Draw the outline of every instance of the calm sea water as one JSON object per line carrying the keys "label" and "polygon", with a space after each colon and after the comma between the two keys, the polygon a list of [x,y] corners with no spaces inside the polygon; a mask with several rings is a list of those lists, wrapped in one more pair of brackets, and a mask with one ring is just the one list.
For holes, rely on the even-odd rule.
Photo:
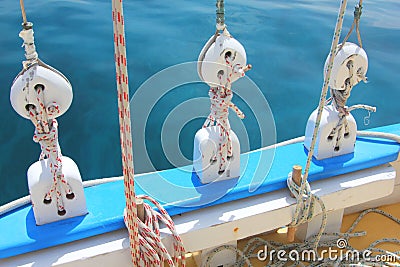
{"label": "calm sea water", "polygon": [[[26,10],[30,21],[34,22],[36,45],[41,59],[64,73],[72,82],[74,93],[74,101],[68,112],[60,118],[60,143],[63,153],[71,157],[77,162],[84,180],[121,175],[121,167],[116,95],[114,78],[115,74],[112,36],[111,1],[26,0]],[[258,86],[267,100],[275,120],[277,142],[303,135],[308,116],[317,105],[323,80],[322,67],[329,49],[336,20],[339,1],[326,0],[262,1],[251,0],[247,1],[231,0],[226,2],[226,21],[230,31],[246,48],[248,61],[254,68],[247,74]],[[214,32],[215,14],[215,2],[210,0],[142,1],[125,1],[125,15],[131,95],[152,75],[166,68],[181,63],[196,60],[203,45]],[[21,21],[18,1],[3,1],[0,7],[0,83],[3,93],[0,99],[0,119],[3,124],[0,133],[0,205],[27,194],[26,170],[39,156],[39,146],[32,141],[33,125],[15,113],[9,102],[9,89],[14,78],[20,70],[23,57],[22,41],[18,37]],[[353,91],[348,104],[364,103],[377,106],[378,112],[372,115],[369,128],[399,122],[400,109],[398,103],[400,96],[397,83],[397,74],[400,69],[400,20],[399,16],[400,4],[397,0],[365,0],[361,24],[361,30],[364,47],[369,57],[369,83],[358,85]],[[162,134],[162,126],[167,117],[180,102],[195,98],[207,97],[208,86],[198,83],[170,93],[156,103],[144,131],[147,150],[155,169],[166,169],[178,164],[169,162],[163,152],[163,146],[160,140],[178,140],[178,150],[190,160],[193,147],[193,136],[208,114],[204,112],[183,125],[177,125],[181,130],[178,136],[168,136],[168,131]],[[258,138],[260,130],[252,113],[256,112],[238,97],[235,102],[248,116],[243,123],[249,136],[247,149],[254,149],[267,144]],[[351,24],[354,1],[349,1],[344,28],[345,34]],[[363,124],[364,111],[355,111],[354,115],[361,129],[367,128]],[[149,167],[136,163],[136,172],[148,171]],[[146,151],[135,151],[135,157],[139,158]],[[207,103],[201,110],[208,110]],[[356,41],[353,34],[351,41]]]}

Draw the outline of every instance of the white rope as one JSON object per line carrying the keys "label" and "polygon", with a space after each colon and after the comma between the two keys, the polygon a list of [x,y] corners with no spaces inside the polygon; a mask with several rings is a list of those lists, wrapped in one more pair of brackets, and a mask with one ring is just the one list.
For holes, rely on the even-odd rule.
{"label": "white rope", "polygon": [[[210,114],[203,125],[204,128],[215,125],[219,127],[220,131],[220,136],[218,153],[213,156],[213,160],[219,159],[220,163],[219,168],[219,172],[223,172],[225,170],[227,161],[232,155],[232,141],[230,135],[230,131],[231,129],[228,117],[230,108],[233,109],[239,118],[243,119],[245,116],[241,110],[231,101],[233,94],[231,88],[232,80],[237,76],[242,78],[245,74],[246,69],[238,66],[233,66],[233,55],[226,54],[225,60],[227,65],[226,70],[226,81],[222,80],[224,73],[218,73],[220,84],[216,87],[210,87],[209,93],[211,105],[210,110],[211,110]],[[229,34],[225,27],[224,34]]]}
{"label": "white rope", "polygon": [[[368,119],[371,112],[376,112],[376,108],[368,105],[362,105],[360,104],[349,107],[346,106],[348,98],[349,98],[354,85],[357,83],[357,79],[361,80],[366,81],[367,79],[364,72],[357,72],[356,75],[358,77],[354,77],[354,66],[351,60],[347,62],[347,67],[349,71],[349,77],[348,82],[345,83],[345,90],[338,90],[331,88],[331,93],[332,97],[330,98],[334,104],[335,108],[339,113],[339,120],[336,126],[332,130],[328,138],[332,139],[336,134],[336,141],[335,148],[341,147],[342,140],[342,136],[345,136],[349,134],[349,129],[348,125],[347,116],[352,110],[359,109],[364,109],[369,111]],[[324,103],[329,103],[329,100]]]}
{"label": "white rope", "polygon": [[33,28],[32,29],[33,24],[29,22],[27,23],[26,23],[23,30],[19,33],[19,37],[23,39],[23,43],[22,47],[24,47],[25,51],[26,62],[25,60],[23,64],[24,69],[27,69],[32,65],[38,62],[38,54],[36,51],[36,49],[34,41],[34,33]]}
{"label": "white rope", "polygon": [[[112,9],[114,38],[115,60],[118,95],[118,105],[120,129],[122,162],[123,164],[124,186],[126,205],[124,219],[129,233],[130,249],[132,262],[134,266],[164,266],[164,260],[171,266],[176,266],[180,264],[185,267],[185,251],[181,240],[175,229],[173,222],[167,213],[158,202],[147,196],[136,196],[135,191],[134,172],[132,146],[131,125],[131,119],[129,103],[129,85],[127,63],[123,8],[122,0],[112,0]],[[174,252],[171,257],[161,241],[159,232],[158,221],[164,223],[172,233],[174,238]],[[138,215],[137,202],[141,199],[145,199],[153,203],[158,209],[160,213],[153,210],[148,204],[144,204],[145,213],[147,218],[146,222],[142,222]]]}
{"label": "white rope", "polygon": [[126,50],[123,8],[122,0],[112,0],[112,15],[113,23],[114,45],[114,53],[116,73],[116,80],[118,96],[118,108],[120,131],[120,138],[122,165],[124,180],[124,189],[127,213],[125,217],[128,227],[127,227],[129,235],[131,259],[134,267],[140,266],[140,260],[139,256],[140,252],[139,238],[137,218],[137,212],[135,192],[133,156],[131,134],[130,108],[129,105],[129,91]]}
{"label": "white rope", "polygon": [[[62,216],[66,213],[61,195],[65,194],[68,199],[73,199],[74,195],[62,171],[62,156],[60,147],[58,141],[58,124],[56,119],[49,119],[49,116],[55,115],[60,113],[58,104],[54,102],[46,108],[44,98],[44,93],[46,89],[44,85],[36,85],[32,93],[36,95],[36,100],[39,106],[28,105],[28,111],[29,117],[35,128],[35,133],[33,137],[34,141],[40,144],[41,148],[41,152],[39,160],[47,159],[53,181],[52,186],[46,194],[43,201],[46,204],[50,204],[55,195],[57,203],[58,214]],[[38,63],[39,61],[34,42],[32,23],[24,22],[24,28],[19,35],[24,41],[25,54],[26,60],[23,64],[25,70]],[[29,88],[29,79],[27,79],[25,88]],[[21,8],[24,6],[21,3]]]}
{"label": "white rope", "polygon": [[[185,250],[181,239],[175,228],[175,225],[165,209],[154,199],[148,196],[142,195],[138,195],[137,199],[147,200],[157,207],[158,211],[154,209],[148,204],[144,202],[144,223],[138,218],[140,249],[140,259],[141,261],[140,266],[164,266],[164,262],[167,262],[169,266],[185,266],[186,259],[185,258]],[[172,242],[173,252],[171,256],[161,240],[160,223],[164,224],[170,232],[173,238]]]}
{"label": "white rope", "polygon": [[[343,20],[347,4],[347,0],[342,0],[339,10],[333,38],[330,51],[329,61],[327,67],[327,71],[321,93],[315,125],[313,132],[312,139],[307,159],[305,170],[301,180],[299,189],[300,195],[306,192],[311,201],[315,201],[317,199],[312,193],[307,191],[306,189],[309,185],[308,186],[307,180],[317,138],[318,131],[322,117],[323,109],[325,105],[329,82],[332,70],[334,60],[340,37],[341,29],[342,31]],[[298,222],[303,220],[304,213],[301,212],[302,208],[304,208],[303,201],[303,197],[298,197],[295,212],[292,221],[289,225],[290,228],[297,226]],[[327,224],[327,217],[323,202],[321,201],[317,201],[320,205],[323,212],[321,226],[313,245],[313,249],[316,249]],[[293,186],[294,183],[289,182],[289,185]]]}

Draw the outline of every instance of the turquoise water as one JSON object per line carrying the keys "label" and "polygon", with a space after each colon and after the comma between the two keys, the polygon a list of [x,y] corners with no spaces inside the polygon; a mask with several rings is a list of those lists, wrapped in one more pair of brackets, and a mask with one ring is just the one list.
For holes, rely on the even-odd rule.
{"label": "turquoise water", "polygon": [[[77,162],[84,180],[121,175],[118,119],[114,77],[115,73],[112,36],[111,1],[71,1],[25,0],[28,19],[34,23],[36,45],[41,59],[64,73],[72,83],[74,92],[74,101],[68,112],[59,118],[60,130],[60,143],[63,153],[71,157]],[[226,1],[226,21],[230,31],[246,48],[248,60],[254,68],[247,74],[267,99],[275,120],[277,142],[303,135],[308,116],[317,105],[322,85],[322,67],[329,49],[336,20],[339,1],[326,0],[322,1],[243,1]],[[215,14],[214,1],[136,1],[125,1],[125,15],[131,95],[151,76],[168,67],[181,63],[196,60],[203,45],[214,32]],[[361,84],[354,88],[349,104],[363,103],[377,106],[378,112],[372,115],[370,125],[363,126],[363,118],[368,114],[364,111],[357,111],[353,113],[361,129],[399,122],[398,100],[400,95],[397,84],[397,73],[400,69],[400,19],[398,15],[400,4],[397,0],[365,0],[361,24],[361,31],[364,47],[369,57],[368,84]],[[39,146],[32,141],[33,125],[15,113],[9,102],[9,89],[16,74],[20,71],[23,52],[18,34],[20,30],[21,18],[18,1],[4,1],[0,7],[0,28],[3,36],[0,40],[0,83],[4,93],[0,100],[0,120],[4,123],[0,135],[0,205],[27,194],[26,170],[39,156]],[[190,159],[193,147],[193,137],[197,129],[201,127],[208,107],[200,109],[203,113],[181,126],[180,136],[168,136],[168,131],[162,135],[162,123],[178,104],[189,99],[207,97],[207,85],[196,83],[170,92],[156,103],[145,129],[146,149],[156,170],[170,168],[180,162],[169,163],[163,152],[162,138],[166,140],[178,139],[179,149],[186,158]],[[246,149],[254,149],[269,143],[258,138],[260,131],[270,131],[273,137],[273,129],[260,129],[253,113],[263,112],[249,107],[238,97],[234,102],[249,116],[242,122],[249,136]],[[354,1],[349,1],[344,28],[345,33],[351,24]],[[150,167],[136,163],[136,172],[148,171]],[[144,151],[135,151],[135,157],[139,158]],[[350,40],[356,42],[354,34]]]}

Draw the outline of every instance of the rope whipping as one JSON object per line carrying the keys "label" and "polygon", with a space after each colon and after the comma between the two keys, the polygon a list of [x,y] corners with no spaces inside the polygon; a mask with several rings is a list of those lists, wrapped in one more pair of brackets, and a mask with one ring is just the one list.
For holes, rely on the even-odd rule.
{"label": "rope whipping", "polygon": [[[356,249],[348,243],[351,238],[361,238],[367,235],[366,231],[354,232],[354,230],[361,220],[365,218],[368,214],[375,213],[385,217],[400,226],[400,219],[393,216],[384,211],[373,208],[362,212],[352,224],[346,232],[340,233],[324,233],[325,241],[320,241],[318,245],[318,249],[337,248],[337,254],[334,254],[332,258],[328,257],[324,258],[315,250],[309,251],[315,241],[317,235],[302,243],[292,243],[286,244],[274,241],[268,241],[258,237],[253,238],[249,240],[244,248],[240,250],[233,246],[222,246],[212,250],[206,255],[206,259],[201,267],[211,267],[211,261],[216,254],[226,249],[236,252],[238,256],[238,260],[234,266],[239,267],[248,266],[252,266],[250,260],[254,259],[259,261],[260,256],[265,260],[267,266],[271,267],[320,266],[399,266],[400,258],[400,251],[390,252],[375,246],[384,243],[388,243],[396,245],[400,245],[400,240],[393,238],[384,238],[374,241],[366,249]],[[379,262],[376,254],[385,255],[391,262]],[[271,253],[271,251],[286,251],[286,256],[284,262],[278,253]],[[267,247],[268,251],[264,251],[260,254],[260,248]],[[292,250],[298,253],[289,254]],[[369,258],[365,258],[364,255],[369,255]],[[351,251],[351,253],[346,253],[346,251]],[[344,249],[342,253],[340,249]],[[325,256],[328,256],[326,252]]]}
{"label": "rope whipping", "polygon": [[55,101],[46,107],[45,104],[45,86],[41,84],[37,84],[34,88],[34,92],[30,92],[30,82],[33,78],[35,69],[38,65],[43,66],[44,64],[39,60],[34,41],[33,23],[27,22],[23,0],[20,0],[21,9],[23,20],[23,29],[19,35],[24,41],[23,46],[25,50],[25,61],[23,61],[23,72],[29,72],[31,78],[26,80],[25,90],[35,95],[38,106],[31,104],[27,105],[27,110],[31,121],[35,127],[35,132],[33,138],[34,142],[39,143],[41,148],[41,152],[39,160],[47,159],[53,181],[52,185],[44,197],[43,202],[50,205],[55,196],[59,216],[64,216],[66,213],[62,197],[64,193],[67,199],[73,199],[75,196],[62,171],[62,155],[58,140],[58,123],[55,118],[48,119],[60,113],[59,106]]}
{"label": "rope whipping", "polygon": [[[165,260],[170,266],[185,265],[185,250],[172,220],[167,213],[157,201],[148,196],[136,196],[134,188],[134,171],[133,160],[130,113],[128,76],[127,65],[126,48],[124,24],[123,5],[122,0],[112,0],[112,12],[114,35],[115,63],[116,69],[116,77],[118,96],[118,103],[120,130],[122,161],[126,207],[124,219],[128,229],[129,234],[131,258],[134,266],[164,266]],[[161,241],[159,226],[159,222],[164,223],[171,232],[174,240],[173,245],[174,251],[171,257]],[[143,202],[145,223],[138,216],[137,202],[144,199],[149,201],[158,208],[159,212],[153,210],[149,204]]]}

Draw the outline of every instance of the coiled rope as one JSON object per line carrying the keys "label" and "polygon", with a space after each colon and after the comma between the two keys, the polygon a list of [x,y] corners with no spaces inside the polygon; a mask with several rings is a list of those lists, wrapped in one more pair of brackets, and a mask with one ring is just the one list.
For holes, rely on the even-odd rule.
{"label": "coiled rope", "polygon": [[[297,258],[286,257],[287,261],[283,261],[278,257],[278,253],[262,256],[267,260],[266,264],[270,267],[295,266],[351,266],[355,264],[363,264],[358,266],[399,266],[398,263],[377,262],[373,256],[369,259],[363,258],[367,251],[388,255],[392,255],[394,259],[400,262],[400,251],[390,252],[375,247],[379,244],[384,243],[400,244],[400,240],[392,238],[384,238],[373,242],[365,249],[357,250],[349,244],[349,239],[366,236],[367,232],[363,231],[359,232],[353,232],[356,227],[359,223],[367,214],[376,213],[383,216],[396,223],[400,226],[400,220],[384,211],[374,208],[363,211],[352,224],[346,232],[340,233],[324,233],[323,236],[328,238],[324,241],[319,242],[318,249],[329,248],[334,248],[338,247],[338,239],[345,242],[344,250],[350,250],[357,253],[352,255],[352,257],[321,258],[318,253],[309,255],[316,255],[312,258]],[[211,267],[210,263],[213,257],[221,251],[227,249],[236,252],[238,256],[238,260],[234,266],[241,267],[246,265],[252,266],[250,259],[258,259],[259,255],[258,250],[261,247],[267,247],[269,251],[285,251],[288,256],[290,251],[296,251],[301,255],[301,251],[308,251],[315,241],[316,236],[314,236],[302,243],[292,243],[286,244],[274,241],[267,241],[259,237],[256,237],[249,240],[242,251],[233,246],[221,246],[211,251],[206,255],[206,259],[201,267]]]}
{"label": "coiled rope", "polygon": [[[112,12],[114,35],[115,60],[118,97],[118,103],[120,130],[122,161],[126,207],[124,219],[128,229],[129,234],[131,258],[134,266],[163,266],[165,260],[171,267],[180,264],[185,267],[185,251],[181,240],[175,229],[173,222],[166,212],[158,202],[147,196],[136,196],[134,188],[134,169],[133,162],[131,128],[129,98],[129,92],[126,49],[124,23],[122,0],[112,0]],[[161,241],[158,221],[164,223],[172,233],[174,240],[174,252],[172,258]],[[137,202],[140,199],[145,199],[151,202],[158,208],[159,212],[154,211],[149,204],[144,203],[145,219],[143,223],[138,216]]]}
{"label": "coiled rope", "polygon": [[[41,148],[40,160],[48,159],[48,163],[53,180],[52,186],[44,197],[43,202],[50,205],[55,194],[57,205],[58,213],[61,217],[66,214],[62,197],[64,193],[68,199],[73,199],[75,196],[62,171],[62,155],[58,140],[58,124],[56,118],[50,119],[48,118],[60,113],[58,104],[54,102],[46,108],[44,98],[44,93],[45,89],[44,85],[37,84],[31,93],[35,94],[38,107],[31,104],[27,105],[27,110],[31,121],[35,127],[35,132],[33,138],[35,142],[40,144]],[[19,0],[23,19],[23,29],[19,35],[24,41],[23,46],[25,50],[25,55],[26,61],[23,61],[23,71],[27,72],[39,65],[50,68],[39,60],[34,41],[33,23],[27,22],[25,9],[23,0]],[[33,79],[32,73],[31,78],[26,80],[25,88],[26,92],[29,92],[30,81]]]}

